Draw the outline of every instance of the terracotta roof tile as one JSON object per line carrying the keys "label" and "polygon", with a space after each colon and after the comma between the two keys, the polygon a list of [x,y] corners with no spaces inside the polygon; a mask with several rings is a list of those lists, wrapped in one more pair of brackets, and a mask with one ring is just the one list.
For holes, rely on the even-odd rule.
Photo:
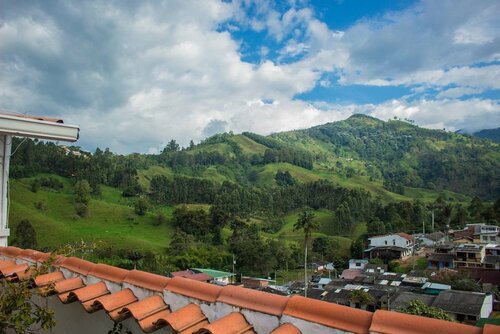
{"label": "terracotta roof tile", "polygon": [[168,326],[176,333],[182,334],[186,333],[192,333],[205,326],[209,325],[207,318],[203,313],[198,305],[191,303],[186,306],[181,308],[174,312],[164,316],[158,317],[154,322],[154,326],[157,328]]}
{"label": "terracotta roof tile", "polygon": [[500,334],[500,326],[491,324],[485,324],[483,328],[483,334]]}
{"label": "terracotta roof tile", "polygon": [[126,283],[154,291],[161,292],[163,291],[170,280],[170,278],[163,276],[150,273],[138,270],[131,270],[122,282]]}
{"label": "terracotta roof tile", "polygon": [[131,304],[123,308],[118,312],[123,320],[131,316],[138,322],[143,331],[148,332],[152,331],[155,327],[153,323],[163,316],[170,313],[169,307],[165,303],[160,295],[154,295]]}
{"label": "terracotta roof tile", "polygon": [[415,239],[412,236],[406,233],[400,232],[402,233],[397,233],[397,235],[410,241],[412,241]]}
{"label": "terracotta roof tile", "polygon": [[104,264],[97,264],[88,274],[102,279],[117,283],[121,283],[127,276],[129,274],[129,270],[124,269]]}
{"label": "terracotta roof tile", "polygon": [[307,298],[299,296],[291,296],[283,313],[290,316],[317,323],[330,327],[335,328],[354,333],[368,333],[372,317],[372,313],[357,309]]}
{"label": "terracotta roof tile", "polygon": [[69,292],[65,302],[70,302],[78,300],[83,303],[97,298],[105,295],[110,293],[109,292],[104,282],[100,282],[75,290]]}
{"label": "terracotta roof tile", "polygon": [[[214,321],[210,324],[197,302],[202,301],[211,303],[219,302],[240,308],[280,316],[288,316],[323,325],[330,328],[353,333],[402,334],[422,334],[431,331],[441,334],[461,333],[466,334],[500,334],[500,326],[485,325],[484,330],[466,325],[387,311],[377,311],[373,314],[365,311],[297,296],[289,298],[233,286],[222,287],[179,277],[170,279],[165,277],[135,270],[130,271],[102,264],[97,265],[80,259],[59,257],[60,267],[82,275],[90,275],[103,280],[93,285],[85,286],[82,277],[66,279],[61,271],[57,271],[36,277],[34,282],[42,292],[56,292],[63,303],[79,300],[89,313],[104,308],[113,320],[121,321],[132,315],[144,332],[151,332],[167,325],[173,333],[180,334],[248,334],[255,333],[252,327],[241,313],[233,313]],[[14,247],[0,247],[0,253],[13,259],[8,261],[0,261],[0,274],[11,275],[7,279],[13,281],[30,278],[35,268],[25,264],[17,265],[14,259],[32,259],[38,262],[51,255],[31,250],[24,250]],[[104,280],[129,284],[158,292],[167,291],[195,299],[192,303],[172,313],[161,295],[154,295],[138,301],[132,290],[120,284],[121,290],[111,295]],[[301,334],[293,324],[286,323],[273,330],[272,334]]]}
{"label": "terracotta roof tile", "polygon": [[29,260],[33,261],[35,260],[33,256],[33,255],[38,252],[32,249],[24,249],[16,256],[17,258]]}
{"label": "terracotta roof tile", "polygon": [[411,315],[402,313],[379,310],[374,313],[370,329],[370,332],[374,332],[382,334],[391,334],[395,333],[406,334],[420,334],[429,333],[430,329],[433,333],[446,334],[454,334],[458,333],[463,334],[481,334],[481,328],[446,321]]}
{"label": "terracotta roof tile", "polygon": [[63,293],[75,290],[81,288],[85,286],[82,279],[79,277],[76,277],[72,278],[55,282],[54,287],[54,291],[60,294]]}
{"label": "terracotta roof tile", "polygon": [[221,302],[235,306],[268,314],[280,316],[282,313],[289,299],[288,297],[278,295],[240,287],[234,286],[225,286],[217,299],[218,302]]}
{"label": "terracotta roof tile", "polygon": [[9,257],[14,258],[21,254],[21,253],[23,250],[17,247],[12,246],[8,246],[1,249],[1,254]]}
{"label": "terracotta roof tile", "polygon": [[0,275],[3,277],[7,277],[19,272],[23,272],[27,271],[29,267],[28,264],[18,264],[20,265],[16,265],[8,266],[0,268]]}
{"label": "terracotta roof tile", "polygon": [[94,312],[95,311],[102,309],[108,312],[108,313],[113,320],[117,321],[120,317],[119,311],[121,311],[123,307],[125,307],[137,301],[137,299],[130,289],[124,289],[115,293],[106,295],[98,298],[93,301],[90,306]]}
{"label": "terracotta roof tile", "polygon": [[181,277],[173,277],[169,282],[165,289],[174,293],[180,294],[189,297],[198,299],[203,301],[210,302],[215,302],[220,293],[223,288],[212,284],[191,280]]}
{"label": "terracotta roof tile", "polygon": [[196,332],[196,334],[255,334],[252,327],[246,320],[242,314],[237,312],[234,312],[230,314],[215,321],[209,325],[203,327]]}
{"label": "terracotta roof tile", "polygon": [[285,323],[277,328],[270,333],[273,334],[301,334],[300,330],[296,327],[293,325],[289,323]]}
{"label": "terracotta roof tile", "polygon": [[5,261],[0,261],[0,269],[16,265],[16,262],[13,260],[9,260]]}
{"label": "terracotta roof tile", "polygon": [[37,276],[34,280],[36,286],[40,287],[48,285],[55,282],[64,280],[65,279],[63,273],[59,271],[55,271],[57,272],[54,272]]}
{"label": "terracotta roof tile", "polygon": [[168,309],[167,309],[160,311],[149,316],[143,319],[138,321],[139,325],[143,331],[148,333],[160,328],[164,326],[162,324],[158,325],[157,322],[158,319],[162,319],[168,316],[172,312]]}
{"label": "terracotta roof tile", "polygon": [[38,262],[42,262],[49,258],[51,254],[50,253],[46,253],[30,249],[25,249],[16,257],[25,260]]}
{"label": "terracotta roof tile", "polygon": [[97,265],[91,262],[74,257],[69,257],[64,259],[63,259],[61,263],[60,262],[60,267],[65,268],[69,270],[82,275],[86,275]]}
{"label": "terracotta roof tile", "polygon": [[23,271],[14,273],[11,277],[11,281],[22,281],[30,279],[35,272],[35,269],[31,267],[26,271],[27,270]]}

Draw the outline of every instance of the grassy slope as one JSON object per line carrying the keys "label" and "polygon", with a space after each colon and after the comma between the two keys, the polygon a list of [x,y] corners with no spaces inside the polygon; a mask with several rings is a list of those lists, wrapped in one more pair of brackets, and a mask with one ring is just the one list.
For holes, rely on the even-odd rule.
{"label": "grassy slope", "polygon": [[[167,224],[153,227],[153,212],[142,217],[135,215],[132,208],[126,205],[126,200],[122,199],[118,190],[103,186],[103,194],[101,199],[92,199],[89,205],[89,216],[85,218],[78,218],[74,213],[70,182],[65,181],[65,189],[61,192],[42,189],[35,193],[31,192],[29,188],[29,179],[23,180],[11,180],[11,196],[10,221],[12,233],[15,234],[15,226],[23,219],[29,219],[35,227],[40,245],[44,247],[56,247],[63,244],[85,240],[102,240],[107,244],[117,248],[148,249],[158,251],[163,251],[170,241],[171,229]],[[39,201],[43,201],[46,206],[45,210],[36,209],[34,204]],[[172,208],[165,207],[161,209],[167,216],[171,216]]]}

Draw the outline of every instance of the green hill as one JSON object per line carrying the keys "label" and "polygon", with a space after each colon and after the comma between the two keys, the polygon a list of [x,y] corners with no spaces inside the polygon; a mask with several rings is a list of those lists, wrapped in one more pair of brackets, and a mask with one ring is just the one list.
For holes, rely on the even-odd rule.
{"label": "green hill", "polygon": [[[413,231],[419,230],[423,221],[430,221],[427,203],[437,201],[436,226],[442,227],[448,224],[458,227],[469,221],[495,220],[496,210],[490,202],[481,203],[475,196],[488,200],[500,197],[500,145],[481,139],[443,131],[423,129],[407,121],[393,120],[386,122],[363,115],[355,115],[344,121],[330,123],[308,129],[273,134],[269,136],[247,133],[235,135],[231,133],[218,134],[188,148],[181,148],[173,141],[158,155],[135,154],[122,156],[98,149],[91,155],[66,155],[62,149],[53,143],[24,141],[12,158],[10,222],[14,238],[16,224],[27,218],[35,227],[40,247],[55,247],[65,243],[98,239],[115,249],[151,250],[163,255],[174,235],[171,219],[175,205],[189,204],[191,209],[216,207],[235,219],[258,228],[258,233],[267,239],[283,238],[288,242],[300,242],[303,233],[292,230],[299,213],[306,209],[314,211],[321,228],[312,236],[328,238],[335,246],[335,253],[348,257],[351,241],[366,232]],[[82,218],[75,214],[73,184],[79,180],[87,180],[94,194],[88,206],[89,216]],[[44,175],[59,178],[64,189],[57,191],[42,187],[35,192],[30,188],[34,179]],[[149,202],[150,210],[143,216],[135,214],[133,203],[140,198]],[[226,248],[233,226],[226,225],[220,232]],[[166,221],[156,224],[155,216],[162,211]],[[209,255],[196,253],[188,259],[199,259]],[[371,221],[379,222],[375,231]]]}
{"label": "green hill", "polygon": [[[168,224],[154,226],[154,216],[151,212],[142,217],[135,214],[129,200],[123,198],[119,189],[103,186],[101,198],[93,198],[89,204],[89,216],[82,218],[75,214],[73,198],[73,188],[69,180],[62,178],[57,178],[64,182],[64,189],[60,191],[42,188],[35,193],[30,190],[30,185],[33,179],[29,178],[11,181],[10,227],[13,233],[12,237],[15,238],[15,228],[21,220],[28,219],[35,228],[39,244],[41,247],[56,248],[63,244],[75,243],[82,240],[86,241],[101,240],[107,246],[119,249],[151,250],[163,253],[169,243],[172,232]],[[170,217],[173,209],[169,206],[157,209],[162,211],[166,217]]]}

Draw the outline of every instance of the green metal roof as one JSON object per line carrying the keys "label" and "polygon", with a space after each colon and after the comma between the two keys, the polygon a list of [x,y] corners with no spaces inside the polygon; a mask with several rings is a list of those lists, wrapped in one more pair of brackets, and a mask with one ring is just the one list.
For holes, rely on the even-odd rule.
{"label": "green metal roof", "polygon": [[211,269],[191,268],[191,270],[198,272],[204,273],[215,278],[221,278],[234,276],[234,274],[229,272],[227,272]]}

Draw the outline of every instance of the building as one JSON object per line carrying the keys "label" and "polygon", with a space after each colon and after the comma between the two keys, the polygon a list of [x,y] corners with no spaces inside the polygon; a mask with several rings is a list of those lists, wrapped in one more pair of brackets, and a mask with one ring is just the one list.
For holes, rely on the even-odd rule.
{"label": "building", "polygon": [[453,237],[453,241],[456,243],[470,242],[483,244],[492,243],[500,243],[498,239],[499,237],[500,228],[498,226],[483,224],[467,224],[463,230],[451,231],[450,235]]}
{"label": "building", "polygon": [[485,255],[485,249],[484,245],[476,244],[465,243],[457,245],[454,249],[456,256],[453,263],[455,268],[473,268],[482,267],[482,263],[484,259]]}
{"label": "building", "polygon": [[406,233],[398,233],[396,234],[390,234],[372,237],[367,239],[370,241],[369,247],[395,246],[403,248],[407,248],[412,249],[414,242],[414,238]]}
{"label": "building", "polygon": [[[496,244],[494,245],[490,244],[485,246],[485,255],[483,261],[483,267],[490,269],[495,269],[499,270],[500,268],[500,245]],[[500,271],[499,274],[500,276]]]}
{"label": "building", "polygon": [[446,239],[446,235],[444,233],[440,232],[433,232],[435,233],[425,234],[421,233],[412,235],[414,236],[415,242],[427,247],[429,247],[437,245],[444,243]]}
{"label": "building", "polygon": [[430,269],[442,269],[447,268],[449,269],[454,268],[454,262],[456,255],[454,251],[454,246],[450,244],[444,244],[435,247],[434,252],[428,256],[427,261],[428,259],[428,265]]}
{"label": "building", "polygon": [[491,294],[487,294],[475,292],[450,290],[446,291],[441,291],[432,304],[432,306],[443,310],[455,320],[462,322],[467,322],[473,324],[481,318],[488,318],[493,309],[493,297]]}
{"label": "building", "polygon": [[424,305],[431,306],[437,296],[404,291],[400,291],[402,292],[397,293],[391,298],[389,308],[391,310],[400,310],[408,307],[411,302],[417,300],[421,301]]}
{"label": "building", "polygon": [[203,273],[213,278],[211,282],[212,283],[222,285],[226,285],[230,283],[231,283],[232,277],[236,275],[235,274],[228,272],[221,271],[212,269],[192,268],[191,270],[197,273]]}
{"label": "building", "polygon": [[365,259],[350,259],[349,262],[349,269],[365,269],[365,268],[369,263],[369,261]]}
{"label": "building", "polygon": [[252,277],[248,277],[242,276],[241,279],[241,284],[245,287],[255,289],[260,289],[265,288],[269,286],[269,282],[275,283],[275,281],[261,278]]}
{"label": "building", "polygon": [[441,293],[443,291],[451,290],[451,286],[449,285],[437,283],[427,282],[422,287],[422,291],[426,294],[433,295],[437,295]]}
{"label": "building", "polygon": [[364,257],[369,259],[376,258],[380,258],[387,261],[394,259],[403,259],[413,254],[414,248],[414,241],[413,237],[405,233],[398,233],[396,234],[390,234],[372,237],[368,239],[370,241],[369,248],[364,251]]}
{"label": "building", "polygon": [[[37,276],[32,283],[47,296],[40,302],[54,310],[57,324],[50,332],[54,334],[74,334],[105,333],[111,330],[115,321],[120,322],[124,328],[134,334],[152,333],[157,334],[228,334],[232,333],[251,334],[331,334],[352,333],[389,334],[406,333],[421,334],[428,333],[429,329],[442,334],[489,334],[498,333],[498,326],[487,324],[483,329],[466,325],[377,309],[374,313],[299,296],[287,297],[234,286],[220,286],[179,277],[169,278],[137,270],[127,270],[103,264],[97,264],[73,257],[59,256],[48,274]],[[10,247],[0,247],[0,275],[12,282],[28,278],[27,272],[49,258],[50,254]]]}
{"label": "building", "polygon": [[186,270],[182,271],[170,272],[171,277],[182,277],[186,278],[203,282],[211,282],[214,278],[204,273],[201,273],[195,272],[191,270]]}

